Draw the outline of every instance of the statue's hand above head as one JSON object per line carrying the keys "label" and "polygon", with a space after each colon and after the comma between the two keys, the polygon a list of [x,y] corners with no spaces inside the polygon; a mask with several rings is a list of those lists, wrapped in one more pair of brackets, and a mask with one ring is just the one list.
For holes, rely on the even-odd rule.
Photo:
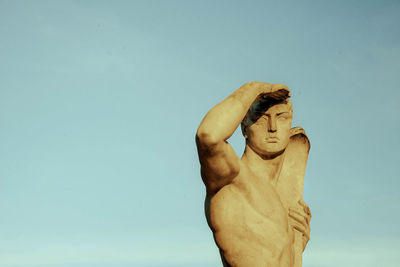
{"label": "statue's hand above head", "polygon": [[290,97],[290,89],[286,86],[282,84],[272,84],[272,86],[270,94],[265,95],[264,97],[268,97],[273,98],[277,100],[283,100]]}
{"label": "statue's hand above head", "polygon": [[295,208],[289,208],[289,223],[293,229],[295,229],[299,231],[303,234],[303,250],[304,250],[310,238],[310,225],[309,225],[311,218],[311,214],[309,206],[302,200],[299,201],[300,206]]}
{"label": "statue's hand above head", "polygon": [[256,81],[252,81],[247,83],[242,86],[251,89],[255,89],[259,98],[259,99],[272,98],[276,100],[283,100],[290,97],[290,89],[286,86],[282,84],[274,84],[263,82]]}
{"label": "statue's hand above head", "polygon": [[270,91],[268,92],[262,92],[261,91],[260,96],[262,99],[266,99],[269,98],[278,101],[282,101],[290,97],[290,89],[286,86],[282,84],[271,84]]}

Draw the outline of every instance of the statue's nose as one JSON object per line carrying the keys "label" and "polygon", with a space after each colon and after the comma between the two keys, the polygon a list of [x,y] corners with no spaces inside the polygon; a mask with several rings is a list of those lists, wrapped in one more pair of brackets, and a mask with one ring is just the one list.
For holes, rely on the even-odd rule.
{"label": "statue's nose", "polygon": [[272,117],[270,119],[269,117],[268,123],[269,121],[268,126],[268,131],[271,132],[276,132],[277,130],[276,123],[276,119]]}

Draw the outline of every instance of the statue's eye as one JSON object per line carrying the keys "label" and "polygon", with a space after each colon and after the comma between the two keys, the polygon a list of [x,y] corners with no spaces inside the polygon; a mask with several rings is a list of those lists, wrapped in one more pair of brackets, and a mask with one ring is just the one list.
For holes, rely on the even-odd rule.
{"label": "statue's eye", "polygon": [[280,120],[285,120],[290,118],[290,114],[288,112],[285,112],[277,114],[277,118]]}
{"label": "statue's eye", "polygon": [[280,120],[284,120],[289,119],[285,116],[281,115],[282,116],[278,116],[279,121]]}
{"label": "statue's eye", "polygon": [[265,123],[265,119],[262,117],[261,117],[257,119],[255,123],[256,124],[261,124]]}

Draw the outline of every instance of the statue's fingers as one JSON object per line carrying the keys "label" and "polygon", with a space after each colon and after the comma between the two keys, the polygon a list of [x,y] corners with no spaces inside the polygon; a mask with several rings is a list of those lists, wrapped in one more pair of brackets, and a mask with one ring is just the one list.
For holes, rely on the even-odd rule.
{"label": "statue's fingers", "polygon": [[265,95],[265,97],[271,97],[273,98],[282,97],[284,96],[284,92],[280,90],[278,91],[274,91],[270,93]]}
{"label": "statue's fingers", "polygon": [[307,218],[307,222],[309,223],[311,219],[311,212],[308,208],[308,210],[305,210],[306,218]]}
{"label": "statue's fingers", "polygon": [[303,225],[296,223],[292,225],[293,228],[302,233],[304,237],[308,240],[309,240],[309,233],[308,233]]}
{"label": "statue's fingers", "polygon": [[283,95],[287,94],[287,91],[283,89],[279,89],[275,91],[274,90],[273,94]]}
{"label": "statue's fingers", "polygon": [[271,90],[272,92],[280,90],[286,90],[284,91],[290,92],[290,90],[286,85],[280,84],[272,84],[272,90]]}
{"label": "statue's fingers", "polygon": [[[303,250],[304,250],[310,238],[310,227],[309,223],[311,218],[311,213],[309,214],[306,213],[307,209],[304,207],[308,207],[308,205],[303,201],[299,201],[299,204],[305,209],[300,209],[300,211],[292,209],[289,209],[289,215],[291,219],[292,217],[292,222],[295,221],[294,228],[303,233]],[[303,220],[300,228],[299,223],[299,219],[300,220],[302,216],[303,216],[307,223],[305,225]]]}
{"label": "statue's fingers", "polygon": [[307,204],[305,203],[303,199],[300,199],[298,202],[302,207],[306,209],[307,208],[309,208]]}
{"label": "statue's fingers", "polygon": [[291,217],[298,222],[304,225],[305,227],[308,223],[307,218],[304,214],[301,214],[301,213],[294,210],[289,210],[289,216]]}
{"label": "statue's fingers", "polygon": [[303,223],[305,220],[305,224],[308,225],[310,222],[311,217],[302,210],[297,210],[290,208],[289,211],[289,215],[292,214],[296,214],[293,216],[297,216],[297,218],[301,220]]}
{"label": "statue's fingers", "polygon": [[306,214],[310,214],[311,216],[311,212],[309,207],[301,198],[298,202],[303,208],[306,213]]}
{"label": "statue's fingers", "polygon": [[287,98],[288,97],[288,93],[282,90],[283,91],[279,90],[281,91],[277,91],[272,93],[268,95],[268,97],[273,98],[273,99],[281,101]]}
{"label": "statue's fingers", "polygon": [[265,99],[269,98],[272,99],[270,98],[275,99],[279,99],[280,97],[278,94],[274,93],[269,93],[271,94],[267,94],[263,95],[264,100]]}
{"label": "statue's fingers", "polygon": [[309,229],[308,229],[301,224],[296,221],[293,221],[293,219],[291,224],[292,228],[302,233],[303,237],[305,237],[308,241],[310,238],[310,233]]}
{"label": "statue's fingers", "polygon": [[289,208],[289,212],[292,212],[300,215],[304,217],[306,217],[308,215],[303,209],[299,208]]}
{"label": "statue's fingers", "polygon": [[289,92],[283,89],[280,89],[274,93],[280,96],[286,98],[288,96]]}

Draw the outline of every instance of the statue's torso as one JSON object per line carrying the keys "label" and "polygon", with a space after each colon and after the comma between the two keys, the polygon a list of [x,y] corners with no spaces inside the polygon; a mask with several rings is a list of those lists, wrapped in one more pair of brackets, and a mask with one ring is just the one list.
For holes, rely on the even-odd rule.
{"label": "statue's torso", "polygon": [[293,238],[292,231],[289,230],[287,212],[273,186],[269,181],[267,177],[259,177],[253,174],[245,165],[241,164],[240,173],[231,183],[225,186],[215,194],[207,197],[206,204],[206,213],[209,224],[213,231],[216,242],[221,250],[222,255],[231,266],[240,267],[256,266],[261,267],[273,266],[280,267],[291,267],[293,259],[293,247],[292,249]]}

